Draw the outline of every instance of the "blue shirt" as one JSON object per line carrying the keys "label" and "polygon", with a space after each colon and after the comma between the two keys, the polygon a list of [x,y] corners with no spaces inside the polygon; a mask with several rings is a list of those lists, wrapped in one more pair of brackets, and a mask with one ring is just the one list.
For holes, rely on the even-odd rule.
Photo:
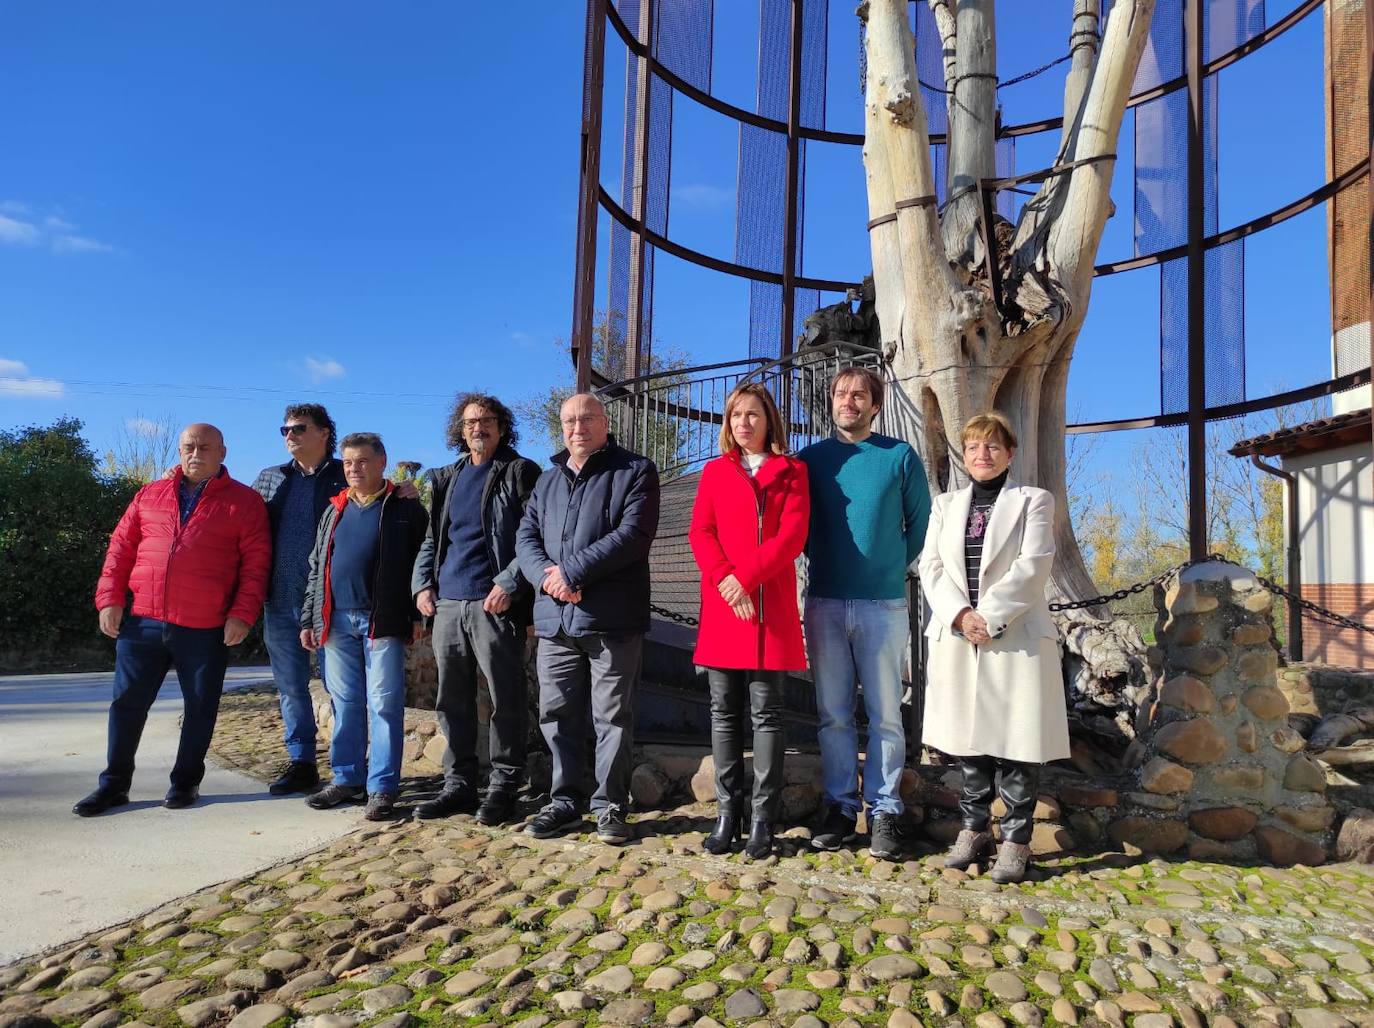
{"label": "blue shirt", "polygon": [[[183,525],[193,512],[204,492],[205,487],[210,479],[206,479],[197,484],[192,484],[183,476],[179,485],[178,496],[180,521]],[[222,466],[213,478],[224,474],[224,468]]]}
{"label": "blue shirt", "polygon": [[382,501],[379,497],[364,509],[350,499],[345,504],[334,529],[332,550],[329,560],[329,579],[334,608],[339,610],[360,609],[370,610],[372,605],[372,587],[379,547]]}
{"label": "blue shirt", "polygon": [[316,480],[294,468],[287,475],[274,544],[272,576],[268,602],[297,607],[302,603],[309,575],[309,560],[316,534],[315,499]]}
{"label": "blue shirt", "polygon": [[931,504],[923,466],[909,443],[874,433],[855,445],[833,438],[806,447],[798,455],[808,468],[811,500],[810,527],[806,551],[810,560],[809,594],[820,597],[844,599],[904,599],[906,570],[922,550]]}
{"label": "blue shirt", "polygon": [[450,485],[449,498],[448,548],[438,574],[439,598],[451,600],[482,600],[490,593],[493,583],[492,564],[482,523],[481,497],[492,466],[491,460],[475,466],[470,460],[465,462]]}

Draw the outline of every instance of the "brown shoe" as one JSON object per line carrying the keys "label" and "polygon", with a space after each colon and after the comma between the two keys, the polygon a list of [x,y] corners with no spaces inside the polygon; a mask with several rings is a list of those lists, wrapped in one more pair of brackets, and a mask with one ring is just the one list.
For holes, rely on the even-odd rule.
{"label": "brown shoe", "polygon": [[997,860],[991,871],[990,878],[999,884],[1020,883],[1025,877],[1030,865],[1031,852],[1029,845],[1012,843],[1004,841],[1000,847]]}
{"label": "brown shoe", "polygon": [[994,842],[990,831],[980,831],[964,828],[960,832],[953,846],[944,860],[944,867],[965,871],[970,865],[981,861]]}

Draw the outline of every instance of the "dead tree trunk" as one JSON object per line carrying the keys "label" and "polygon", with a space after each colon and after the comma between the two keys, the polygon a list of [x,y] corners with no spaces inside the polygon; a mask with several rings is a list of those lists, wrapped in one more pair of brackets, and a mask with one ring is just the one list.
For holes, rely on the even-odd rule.
{"label": "dead tree trunk", "polygon": [[[965,483],[958,434],[967,417],[994,407],[1010,416],[1020,440],[1013,471],[1019,481],[1049,489],[1057,499],[1058,553],[1052,584],[1059,596],[1083,598],[1096,592],[1069,522],[1065,474],[1066,388],[1070,358],[1087,310],[1096,253],[1109,212],[1116,143],[1133,80],[1148,34],[1155,0],[1117,0],[1100,35],[1099,0],[1075,0],[1069,35],[1072,58],[1066,81],[1064,127],[1054,175],[1045,180],[1014,226],[1000,219],[984,228],[983,180],[993,178],[996,116],[996,34],[994,0],[929,0],[944,43],[949,116],[947,196],[943,209],[937,208],[926,117],[918,85],[907,0],[870,0],[859,12],[867,18],[866,140],[864,148],[877,309],[883,345],[899,388],[897,422],[921,454],[935,492]],[[1002,281],[1001,295],[993,296],[983,239],[990,239]]]}

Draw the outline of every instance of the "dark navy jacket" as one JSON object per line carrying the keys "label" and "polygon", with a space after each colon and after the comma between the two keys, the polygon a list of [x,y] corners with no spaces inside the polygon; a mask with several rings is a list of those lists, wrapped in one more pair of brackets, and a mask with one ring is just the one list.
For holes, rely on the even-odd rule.
{"label": "dark navy jacket", "polygon": [[[576,476],[568,467],[566,450],[552,458],[553,467],[542,473],[526,507],[517,537],[517,559],[524,575],[538,590],[533,613],[536,635],[549,639],[561,631],[573,636],[647,632],[650,622],[650,586],[649,551],[658,527],[660,500],[658,470],[653,462],[618,445],[612,436],[604,447],[592,454]],[[558,564],[570,588],[583,594],[578,604],[561,603],[540,589],[544,568]]]}
{"label": "dark navy jacket", "polygon": [[[293,460],[283,464],[262,469],[252,486],[262,497],[267,505],[272,538],[275,545],[280,524],[281,512],[286,496],[286,485],[290,476],[302,474]],[[320,518],[332,498],[349,487],[344,476],[342,462],[336,457],[330,455],[312,475],[314,487],[314,522],[311,531],[318,526]]]}
{"label": "dark navy jacket", "polygon": [[[504,443],[493,453],[491,470],[484,483],[480,504],[494,583],[502,587],[512,598],[511,616],[521,625],[530,624],[533,592],[516,559],[516,536],[526,505],[540,473],[538,466]],[[452,485],[470,457],[466,454],[456,462],[434,472],[427,533],[413,570],[411,589],[416,596],[426,588],[437,588],[438,576],[448,552]]]}

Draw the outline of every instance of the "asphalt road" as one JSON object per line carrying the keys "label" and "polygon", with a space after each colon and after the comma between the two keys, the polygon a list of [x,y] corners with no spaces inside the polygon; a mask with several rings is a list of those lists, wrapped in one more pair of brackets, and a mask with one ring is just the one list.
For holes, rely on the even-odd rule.
{"label": "asphalt road", "polygon": [[[161,807],[176,749],[181,699],[174,672],[168,676],[144,730],[130,804],[97,818],[80,818],[71,813],[72,804],[93,789],[104,762],[112,673],[0,677],[0,966],[141,914],[177,897],[253,872],[323,846],[360,824],[361,810],[355,806],[324,812],[309,810],[300,797],[271,797],[260,781],[209,764],[197,806],[175,811]],[[227,689],[269,680],[267,668],[230,669]]]}

